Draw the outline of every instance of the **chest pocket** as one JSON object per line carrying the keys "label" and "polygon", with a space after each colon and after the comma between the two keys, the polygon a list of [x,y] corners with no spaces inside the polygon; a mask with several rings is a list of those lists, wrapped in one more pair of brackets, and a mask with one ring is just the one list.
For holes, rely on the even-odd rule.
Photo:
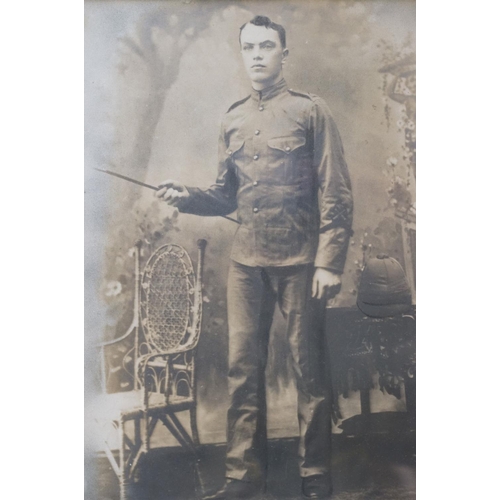
{"label": "chest pocket", "polygon": [[305,149],[306,141],[305,137],[295,136],[273,138],[268,140],[269,164],[276,176],[278,181],[286,185],[293,184],[298,175],[301,159],[305,153]]}

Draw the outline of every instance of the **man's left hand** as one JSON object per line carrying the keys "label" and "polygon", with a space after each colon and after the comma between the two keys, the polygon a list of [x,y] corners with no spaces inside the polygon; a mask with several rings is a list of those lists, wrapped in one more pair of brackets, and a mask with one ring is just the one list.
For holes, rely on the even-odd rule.
{"label": "man's left hand", "polygon": [[316,268],[312,283],[312,297],[317,299],[328,298],[332,298],[339,293],[341,286],[341,275],[335,273],[325,268]]}

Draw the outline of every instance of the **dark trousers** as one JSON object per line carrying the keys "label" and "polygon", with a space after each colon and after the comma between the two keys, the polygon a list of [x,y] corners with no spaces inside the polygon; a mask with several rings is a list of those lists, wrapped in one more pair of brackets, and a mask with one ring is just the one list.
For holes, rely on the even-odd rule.
{"label": "dark trousers", "polygon": [[263,268],[245,266],[232,261],[230,265],[228,284],[229,363],[229,388],[231,401],[228,413],[228,440],[226,466],[226,477],[249,481],[260,481],[266,477],[266,401],[265,378],[269,336],[276,302],[286,321],[286,334],[290,349],[298,394],[298,415],[300,435],[299,446],[299,463],[301,477],[324,473],[329,470],[331,433],[330,399],[324,372],[323,337],[324,303],[311,298],[311,288],[314,265]]}

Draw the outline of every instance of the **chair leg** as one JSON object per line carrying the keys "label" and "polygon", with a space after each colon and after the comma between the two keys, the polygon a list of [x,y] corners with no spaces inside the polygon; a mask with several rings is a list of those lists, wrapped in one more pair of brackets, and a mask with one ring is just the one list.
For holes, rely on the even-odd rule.
{"label": "chair leg", "polygon": [[192,406],[193,407],[189,410],[190,412],[190,421],[192,437],[193,442],[195,446],[199,446],[200,444],[199,434],[198,430],[197,421],[197,409],[196,404]]}
{"label": "chair leg", "polygon": [[133,438],[126,434],[125,421],[122,417],[118,423],[119,443],[119,465],[117,473],[119,482],[120,500],[128,500],[135,497],[134,493],[134,488],[135,478],[140,460],[144,454],[144,439],[141,435],[142,428],[146,419],[146,416],[134,418],[133,423]]}
{"label": "chair leg", "polygon": [[207,489],[202,473],[200,465],[201,465],[201,459],[199,454],[199,450],[200,442],[197,421],[197,408],[196,402],[190,410],[190,418],[191,430],[193,442],[196,448],[195,457],[194,469],[195,485],[195,490],[198,497],[203,498],[206,494]]}
{"label": "chair leg", "polygon": [[120,500],[127,500],[127,486],[128,480],[126,470],[126,446],[124,422],[122,418],[121,420],[120,418],[118,430],[119,434],[119,468],[120,472],[119,476]]}
{"label": "chair leg", "polygon": [[130,492],[131,483],[123,478],[120,478],[120,500],[130,500],[131,497]]}

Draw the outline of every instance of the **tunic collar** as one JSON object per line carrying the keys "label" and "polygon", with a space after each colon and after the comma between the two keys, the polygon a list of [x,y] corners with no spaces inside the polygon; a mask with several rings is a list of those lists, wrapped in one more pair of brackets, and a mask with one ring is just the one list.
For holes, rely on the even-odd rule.
{"label": "tunic collar", "polygon": [[262,101],[266,101],[271,99],[277,95],[283,92],[287,89],[287,85],[284,78],[277,83],[260,91],[258,91],[252,88],[251,95],[252,99],[258,102]]}

